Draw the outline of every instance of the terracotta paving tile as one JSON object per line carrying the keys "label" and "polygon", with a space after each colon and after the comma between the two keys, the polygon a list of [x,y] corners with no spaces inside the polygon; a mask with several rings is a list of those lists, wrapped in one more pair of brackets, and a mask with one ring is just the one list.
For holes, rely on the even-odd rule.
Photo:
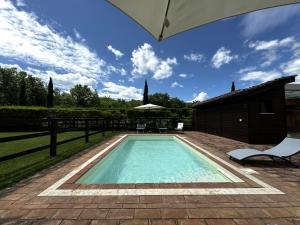
{"label": "terracotta paving tile", "polygon": [[266,219],[264,220],[265,224],[271,224],[286,225],[293,225],[294,223],[285,219]]}
{"label": "terracotta paving tile", "polygon": [[149,223],[149,221],[147,220],[136,219],[132,220],[121,220],[119,224],[122,225],[148,225]]}
{"label": "terracotta paving tile", "polygon": [[162,196],[164,204],[165,203],[185,203],[186,200],[185,200],[184,196]]}
{"label": "terracotta paving tile", "polygon": [[291,219],[290,221],[292,222],[296,225],[300,225],[300,218],[298,219]]}
{"label": "terracotta paving tile", "polygon": [[107,216],[107,219],[132,219],[134,216],[134,209],[110,209],[110,210]]}
{"label": "terracotta paving tile", "polygon": [[0,221],[0,224],[5,225],[37,225],[38,223],[38,221],[30,220],[8,220],[4,221]]}
{"label": "terracotta paving tile", "polygon": [[162,196],[140,196],[140,203],[162,203]]}
{"label": "terracotta paving tile", "polygon": [[161,214],[160,209],[135,209],[134,218],[140,218],[138,219],[145,218],[150,218],[148,219],[157,218],[161,218]]}
{"label": "terracotta paving tile", "polygon": [[300,207],[288,207],[290,208],[286,208],[292,215],[296,217],[300,217]]}
{"label": "terracotta paving tile", "polygon": [[111,203],[113,204],[106,203],[102,203],[104,204],[97,204],[97,208],[109,208],[107,209],[112,208],[110,209],[117,208],[123,208],[123,205],[121,204]]}
{"label": "terracotta paving tile", "polygon": [[188,214],[186,209],[182,208],[183,209],[161,209],[162,218],[172,219],[179,218],[181,219],[188,218]]}
{"label": "terracotta paving tile", "polygon": [[178,220],[178,225],[206,225],[206,222],[204,220],[200,219],[185,219],[183,220]]}
{"label": "terracotta paving tile", "polygon": [[2,199],[0,200],[5,201],[14,201],[18,200],[26,195],[24,194],[12,194],[14,193],[10,194],[6,196],[2,197]]}
{"label": "terracotta paving tile", "polygon": [[107,209],[84,209],[81,213],[79,217],[79,219],[88,219],[92,220],[99,219],[105,219],[107,215],[109,210]]}
{"label": "terracotta paving tile", "polygon": [[236,225],[234,221],[230,219],[209,219],[205,220],[208,225]]}
{"label": "terracotta paving tile", "polygon": [[191,218],[238,218],[239,216],[238,211],[232,208],[200,208],[198,209],[188,209],[188,217]]}
{"label": "terracotta paving tile", "polygon": [[269,213],[259,208],[239,208],[237,209],[236,209],[239,215],[239,216],[235,218],[254,218],[252,219],[259,218],[269,218],[271,217]]}
{"label": "terracotta paving tile", "polygon": [[63,220],[43,220],[37,225],[60,225],[62,221]]}
{"label": "terracotta paving tile", "polygon": [[116,203],[118,202],[118,198],[120,197],[116,196],[100,196],[102,197],[96,196],[98,197],[94,197],[92,201],[92,203],[107,204],[111,204]]}
{"label": "terracotta paving tile", "polygon": [[150,223],[150,225],[177,225],[175,220],[151,220]]}
{"label": "terracotta paving tile", "polygon": [[119,221],[117,220],[92,220],[91,224],[89,225],[119,225]]}
{"label": "terracotta paving tile", "polygon": [[[285,218],[294,216],[293,213],[288,210],[284,208],[264,208],[266,209],[262,209],[268,214],[271,215],[272,218]],[[293,210],[295,209],[293,209],[291,210],[294,212],[297,212]]]}
{"label": "terracotta paving tile", "polygon": [[56,212],[58,210],[54,209],[33,209],[35,210],[30,210],[30,212],[21,218],[24,219],[48,219],[52,217]]}
{"label": "terracotta paving tile", "polygon": [[61,224],[59,225],[89,225],[91,224],[91,220],[63,220]]}
{"label": "terracotta paving tile", "polygon": [[59,204],[53,203],[55,204],[50,204],[49,203],[48,208],[52,209],[50,208],[56,209],[73,208],[74,204],[67,203],[65,204],[61,203]]}
{"label": "terracotta paving tile", "polygon": [[117,203],[139,203],[139,196],[119,196]]}
{"label": "terracotta paving tile", "polygon": [[142,208],[147,208],[147,204],[142,204],[132,203],[130,204],[122,204],[122,208],[137,208],[135,209]]}
{"label": "terracotta paving tile", "polygon": [[238,225],[263,225],[265,224],[262,220],[258,219],[234,219],[234,222]]}
{"label": "terracotta paving tile", "polygon": [[[225,138],[198,132],[185,132],[184,136],[188,139],[228,162],[237,166],[251,168],[259,172],[254,176],[275,187],[285,192],[285,195],[230,195],[196,196],[94,196],[72,197],[41,197],[37,195],[104,148],[107,144],[103,144],[91,150],[84,152],[20,182],[8,190],[0,191],[0,224],[6,223],[13,224],[45,224],[49,225],[68,224],[117,225],[121,224],[176,225],[215,225],[219,224],[226,225],[255,225],[272,224],[283,225],[300,224],[300,170],[266,160],[248,163],[244,166],[229,160],[225,153],[231,149],[252,147],[260,149],[268,149],[268,145],[251,145]],[[127,188],[181,188],[188,187],[188,184],[165,184],[161,185],[153,184],[142,184],[140,185],[102,185],[102,188],[122,187]],[[198,184],[194,183],[188,188],[205,187],[211,187],[212,184]],[[97,185],[80,185],[79,188],[97,188]],[[300,164],[300,156],[295,156],[293,161]],[[251,185],[247,179],[241,186],[246,187]],[[117,137],[109,140],[111,144]],[[64,187],[71,187],[70,182]]]}
{"label": "terracotta paving tile", "polygon": [[93,209],[98,208],[98,204],[75,204],[74,203],[73,208],[86,208]]}
{"label": "terracotta paving tile", "polygon": [[2,218],[11,219],[16,218],[20,218],[28,214],[29,212],[29,210],[17,209],[12,210],[6,211],[8,212],[4,214]]}
{"label": "terracotta paving tile", "polygon": [[57,211],[53,216],[52,218],[57,219],[68,219],[72,220],[77,219],[82,211],[82,209],[57,209]]}

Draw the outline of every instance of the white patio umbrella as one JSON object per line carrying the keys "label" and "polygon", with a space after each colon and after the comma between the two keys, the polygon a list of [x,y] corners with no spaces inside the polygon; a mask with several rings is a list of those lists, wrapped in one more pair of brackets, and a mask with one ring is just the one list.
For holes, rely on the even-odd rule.
{"label": "white patio umbrella", "polygon": [[139,106],[133,108],[138,109],[143,109],[147,110],[156,109],[160,109],[165,108],[165,107],[157,105],[151,104],[145,104],[147,105],[143,105]]}
{"label": "white patio umbrella", "polygon": [[296,3],[300,2],[300,0],[106,0],[118,8],[141,25],[155,37],[159,41],[176,34],[198,26],[233,16],[266,8],[267,8]]}

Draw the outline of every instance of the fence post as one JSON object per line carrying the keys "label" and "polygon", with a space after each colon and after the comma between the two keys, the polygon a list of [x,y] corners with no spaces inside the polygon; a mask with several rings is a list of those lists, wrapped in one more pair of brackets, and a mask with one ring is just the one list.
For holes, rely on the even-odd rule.
{"label": "fence post", "polygon": [[85,141],[86,143],[89,142],[89,123],[87,119],[85,119]]}
{"label": "fence post", "polygon": [[52,119],[51,122],[51,128],[50,145],[50,156],[56,156],[56,150],[57,134],[57,123],[56,119]]}
{"label": "fence post", "polygon": [[105,136],[105,120],[103,118],[102,123],[102,136]]}
{"label": "fence post", "polygon": [[114,132],[114,119],[111,119],[111,131]]}

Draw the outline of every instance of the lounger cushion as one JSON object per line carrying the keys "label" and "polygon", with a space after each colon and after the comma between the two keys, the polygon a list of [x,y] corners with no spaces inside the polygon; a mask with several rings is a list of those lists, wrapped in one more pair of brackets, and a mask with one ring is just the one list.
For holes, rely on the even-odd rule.
{"label": "lounger cushion", "polygon": [[264,153],[264,152],[253,149],[238,149],[225,153],[228,155],[233,158],[240,160],[242,160],[250,156],[261,155],[265,154]]}

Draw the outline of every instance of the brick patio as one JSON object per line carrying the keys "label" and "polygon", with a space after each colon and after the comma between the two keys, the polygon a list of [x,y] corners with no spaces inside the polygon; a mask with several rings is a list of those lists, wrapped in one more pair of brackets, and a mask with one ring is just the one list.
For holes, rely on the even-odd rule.
{"label": "brick patio", "polygon": [[[103,149],[109,145],[104,143],[97,148],[82,153],[39,173],[32,177],[17,184],[13,187],[0,193],[0,224],[71,224],[114,225],[118,224],[155,225],[249,225],[277,224],[281,225],[300,224],[300,169],[293,168],[281,162],[275,163],[267,159],[253,161],[244,165],[245,168],[251,168],[258,172],[255,176],[263,181],[284,192],[286,195],[244,195],[168,196],[99,196],[55,197],[51,196],[45,197],[38,197],[40,193],[74,169]],[[250,146],[247,144],[216,136],[197,132],[186,132],[183,136],[219,157],[239,167],[244,167],[229,160],[224,153],[232,149]],[[298,156],[293,158],[293,162],[300,166],[300,157]],[[269,146],[252,146],[263,150]],[[115,137],[108,142],[111,143],[119,137]]]}

